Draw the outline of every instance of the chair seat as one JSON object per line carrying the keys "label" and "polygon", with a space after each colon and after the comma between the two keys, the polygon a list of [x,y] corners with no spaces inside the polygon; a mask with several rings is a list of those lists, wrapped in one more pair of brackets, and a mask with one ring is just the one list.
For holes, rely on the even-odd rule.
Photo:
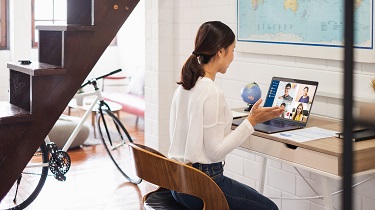
{"label": "chair seat", "polygon": [[157,191],[151,192],[147,195],[147,197],[144,202],[144,209],[147,210],[189,210],[183,206],[176,201],[175,200],[172,195],[170,191],[164,188],[159,188]]}

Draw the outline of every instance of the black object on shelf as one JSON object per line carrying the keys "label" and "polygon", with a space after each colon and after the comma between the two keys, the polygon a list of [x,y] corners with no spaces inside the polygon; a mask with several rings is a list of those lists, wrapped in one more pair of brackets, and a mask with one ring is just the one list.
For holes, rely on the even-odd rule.
{"label": "black object on shelf", "polygon": [[19,60],[19,62],[23,65],[28,65],[32,63],[30,60]]}
{"label": "black object on shelf", "polygon": [[[363,128],[365,129],[353,130],[352,133],[352,140],[355,142],[366,140],[373,139],[375,139],[375,128]],[[344,138],[344,133],[337,133],[337,137],[340,138]]]}

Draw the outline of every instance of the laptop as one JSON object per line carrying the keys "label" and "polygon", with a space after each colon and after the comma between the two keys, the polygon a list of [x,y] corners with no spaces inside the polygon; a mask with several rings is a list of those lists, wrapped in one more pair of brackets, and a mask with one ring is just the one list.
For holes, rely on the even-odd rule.
{"label": "laptop", "polygon": [[[307,124],[310,114],[312,106],[319,82],[296,79],[277,77],[273,77],[265,100],[264,107],[281,106],[285,106],[285,112],[278,117],[265,122],[254,125],[254,130],[266,133],[273,133],[297,129],[304,128]],[[232,124],[238,126],[245,118],[240,118],[238,119],[234,119]]]}

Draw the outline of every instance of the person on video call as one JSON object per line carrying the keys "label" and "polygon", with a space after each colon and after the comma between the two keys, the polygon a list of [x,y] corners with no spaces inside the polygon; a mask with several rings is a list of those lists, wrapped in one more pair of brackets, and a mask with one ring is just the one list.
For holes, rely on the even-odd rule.
{"label": "person on video call", "polygon": [[291,102],[293,99],[294,98],[289,95],[289,92],[291,88],[291,84],[289,83],[287,83],[284,90],[284,95],[280,96],[279,99],[284,99],[282,100]]}
{"label": "person on video call", "polygon": [[302,121],[304,120],[303,109],[303,104],[301,103],[300,102],[296,108],[296,111],[294,113],[292,117],[292,119],[298,121]]}
{"label": "person on video call", "polygon": [[[230,109],[224,98],[224,93],[214,81],[217,73],[225,74],[234,57],[235,36],[232,30],[222,22],[216,21],[211,21],[202,24],[199,28],[195,40],[195,48],[182,67],[179,85],[175,91],[171,105],[170,118],[170,137],[171,143],[168,154],[169,158],[185,164],[188,164],[205,173],[214,180],[224,193],[231,210],[241,209],[273,210],[278,208],[276,204],[250,187],[227,177],[223,175],[223,162],[227,154],[239,146],[253,134],[254,130],[253,126],[258,123],[272,119],[280,115],[285,110],[277,106],[273,107],[261,107],[261,99],[254,104],[248,116],[235,130],[231,130],[233,117]],[[177,202],[190,209],[203,209],[203,201],[196,197],[174,191],[170,191]]]}
{"label": "person on video call", "polygon": [[[286,104],[284,102],[280,104],[280,107],[285,109],[286,108]],[[279,116],[285,118],[285,111],[283,112],[281,112],[283,113]]]}
{"label": "person on video call", "polygon": [[309,96],[307,94],[309,90],[310,89],[306,86],[305,88],[304,86],[303,93],[303,94],[300,98],[298,102],[307,103],[309,102]]}

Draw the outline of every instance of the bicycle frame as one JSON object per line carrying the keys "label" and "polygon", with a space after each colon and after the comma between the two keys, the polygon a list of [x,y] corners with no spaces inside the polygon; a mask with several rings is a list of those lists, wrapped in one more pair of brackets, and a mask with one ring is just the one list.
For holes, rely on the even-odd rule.
{"label": "bicycle frame", "polygon": [[[101,94],[101,90],[100,89],[96,89],[96,90],[90,92],[77,94],[72,98],[75,99],[82,98],[90,96],[96,96],[91,104],[84,114],[79,123],[73,131],[69,138],[61,150],[65,152],[67,151],[75,139],[81,129],[83,125],[94,109],[94,108],[98,103],[99,101],[103,100],[103,98]],[[47,135],[47,137],[45,139],[45,143],[47,144],[51,142]]]}
{"label": "bicycle frame", "polygon": [[101,94],[101,90],[100,89],[96,89],[96,90],[87,93],[83,93],[77,94],[72,98],[79,99],[77,98],[82,98],[90,96],[96,96],[92,103],[87,110],[79,123],[72,133],[62,149],[62,151],[67,151],[74,140],[76,136],[77,136],[83,125],[94,109],[98,104],[98,102],[103,100],[103,98]]}

